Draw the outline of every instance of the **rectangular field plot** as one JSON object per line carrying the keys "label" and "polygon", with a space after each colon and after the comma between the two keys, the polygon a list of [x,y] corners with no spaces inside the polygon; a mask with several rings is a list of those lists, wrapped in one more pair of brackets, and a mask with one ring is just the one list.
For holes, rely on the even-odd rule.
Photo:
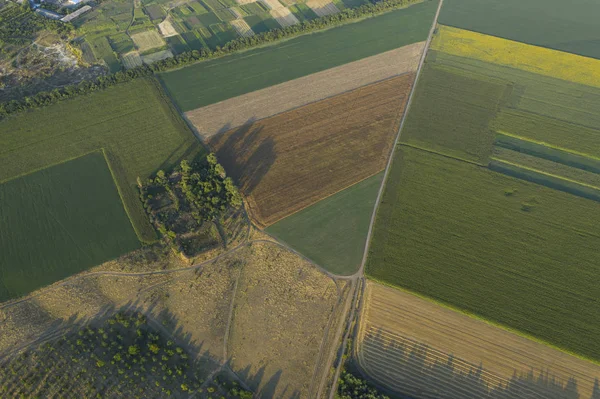
{"label": "rectangular field plot", "polygon": [[[490,0],[448,0],[444,2],[438,23],[461,28],[490,35],[577,54],[589,57],[600,58],[600,43],[598,39],[598,22],[597,17],[600,13],[600,2],[585,0],[572,0],[568,2],[560,0],[506,0],[502,1]],[[552,25],[552,29],[548,29],[548,24]]]}
{"label": "rectangular field plot", "polygon": [[292,110],[252,124],[212,137],[208,144],[216,151],[221,163],[238,184],[246,198],[249,212],[257,226],[267,226],[322,199],[338,192],[382,170],[386,163],[399,123],[408,94],[415,74],[407,74]]}
{"label": "rectangular field plot", "polygon": [[268,227],[266,231],[287,244],[322,267],[335,274],[349,275],[356,272],[361,263],[370,222],[376,199],[383,177],[383,172],[381,172],[288,217]]}
{"label": "rectangular field plot", "polygon": [[551,344],[594,360],[600,360],[597,338],[600,333],[600,286],[596,280],[600,267],[600,235],[597,227],[600,222],[600,208],[597,202],[490,171],[486,168],[403,146],[396,153],[376,222],[367,267],[367,274],[374,279],[410,290],[541,339]]}
{"label": "rectangular field plot", "polygon": [[144,52],[154,48],[161,47],[165,45],[165,41],[156,31],[152,30],[153,31],[147,31],[131,35],[131,37],[137,47],[139,52]]}
{"label": "rectangular field plot", "polygon": [[[180,109],[184,112],[287,81],[414,43],[426,40],[437,5],[437,1],[427,1],[412,6],[324,31],[302,36],[271,46],[257,48],[233,55],[195,64],[189,67],[161,74],[161,79]],[[254,21],[244,18],[255,33],[259,33]]]}
{"label": "rectangular field plot", "polygon": [[0,266],[0,302],[26,294],[36,289],[138,248],[140,244],[124,209],[102,152],[94,153],[0,184]]}
{"label": "rectangular field plot", "polygon": [[197,141],[170,103],[156,81],[149,79],[139,79],[132,82],[117,85],[104,90],[12,116],[0,121],[0,182],[8,180],[88,153],[92,151],[104,148],[128,213],[141,240],[151,241],[157,238],[141,204],[137,187],[137,178],[145,179],[161,168],[168,169],[185,157],[199,150]]}
{"label": "rectangular field plot", "polygon": [[570,398],[593,399],[597,396],[600,365],[589,362],[464,315],[408,293],[368,281],[359,330],[356,360],[369,377],[400,394],[421,398],[439,398],[439,392],[444,391],[444,398],[463,399],[495,398],[502,399],[565,399]]}

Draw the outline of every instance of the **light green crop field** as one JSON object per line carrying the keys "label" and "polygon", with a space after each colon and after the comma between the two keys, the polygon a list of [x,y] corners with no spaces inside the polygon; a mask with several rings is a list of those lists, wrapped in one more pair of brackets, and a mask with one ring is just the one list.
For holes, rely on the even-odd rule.
{"label": "light green crop field", "polygon": [[382,15],[315,33],[301,36],[273,45],[254,49],[209,61],[201,62],[191,66],[161,74],[161,80],[182,111],[187,111],[317,72],[420,41],[426,40],[438,3],[432,0],[427,0],[404,9],[395,10]]}
{"label": "light green crop field", "polygon": [[415,92],[414,101],[401,136],[401,142],[429,149],[443,154],[480,163],[486,164],[491,150],[495,135],[489,126],[495,115],[498,106],[508,85],[487,80],[470,78],[438,67],[436,63],[427,63],[424,69]]}
{"label": "light green crop field", "polygon": [[596,202],[490,171],[486,168],[419,150],[401,146],[397,151],[378,213],[366,270],[369,277],[428,296],[460,309],[529,334],[557,346],[595,360],[600,360],[600,347],[596,344],[600,331],[600,285],[596,283],[600,268],[600,232],[600,208]]}
{"label": "light green crop field", "polygon": [[267,232],[290,246],[332,273],[344,275],[349,275],[356,272],[361,263],[370,221],[377,195],[383,176],[381,172],[284,219],[267,228]]}
{"label": "light green crop field", "polygon": [[[505,0],[501,1],[493,0],[445,0],[438,22],[443,24],[535,45],[569,52],[595,58],[600,58],[600,37],[598,33],[598,22],[597,18],[600,13],[600,2],[592,0],[572,0],[568,1],[558,0]],[[548,29],[549,24],[553,29]]]}
{"label": "light green crop field", "polygon": [[95,152],[79,158],[0,184],[0,268],[0,302],[17,297],[138,248],[140,244],[124,209],[103,153]]}
{"label": "light green crop field", "polygon": [[0,121],[0,182],[75,158],[101,148],[105,149],[109,164],[127,212],[141,241],[152,241],[156,239],[155,231],[149,222],[142,206],[137,188],[137,178],[145,179],[159,169],[167,169],[185,157],[190,157],[201,150],[197,140],[171,105],[157,82],[150,79],[139,79],[132,82],[115,86],[89,95],[81,96],[46,107],[20,113]]}

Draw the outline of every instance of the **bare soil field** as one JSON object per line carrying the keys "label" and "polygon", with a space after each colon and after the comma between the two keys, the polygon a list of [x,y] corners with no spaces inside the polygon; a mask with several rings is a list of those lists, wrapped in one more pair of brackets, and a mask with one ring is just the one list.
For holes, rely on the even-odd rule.
{"label": "bare soil field", "polygon": [[173,25],[169,19],[166,19],[158,25],[158,27],[163,37],[169,37],[178,35],[178,33]]}
{"label": "bare soil field", "polygon": [[190,111],[185,113],[185,117],[193,124],[197,131],[205,140],[214,135],[262,119],[370,84],[398,75],[416,70],[425,43],[419,42],[310,75],[236,97]]}
{"label": "bare soil field", "polygon": [[297,18],[289,9],[285,7],[281,7],[276,9],[270,10],[270,14],[278,23],[282,28],[284,28],[301,23]]}
{"label": "bare soil field", "polygon": [[335,281],[298,256],[274,244],[261,242],[252,245],[246,264],[242,270],[234,303],[232,322],[227,351],[233,369],[263,398],[315,397],[314,384],[316,368],[320,365],[321,349],[328,335],[328,327],[336,318],[336,306],[341,300]]}
{"label": "bare soil field", "polygon": [[579,397],[586,399],[598,394],[598,379],[600,375],[600,365],[586,361],[459,313],[413,295],[372,282],[368,282],[355,355],[361,368],[378,383],[396,392],[409,395],[418,393],[418,398],[509,398],[556,399]]}
{"label": "bare soil field", "polygon": [[320,17],[339,13],[340,11],[334,3],[328,0],[310,0],[305,3],[309,7]]}
{"label": "bare soil field", "polygon": [[254,33],[249,25],[246,21],[241,18],[240,18],[230,21],[230,23],[241,37],[250,37],[254,35]]}
{"label": "bare soil field", "polygon": [[211,138],[209,144],[216,152],[221,163],[237,182],[247,200],[249,215],[259,227],[267,226],[320,200],[371,176],[382,170],[387,160],[410,89],[414,79],[414,74],[406,74],[272,117]]}

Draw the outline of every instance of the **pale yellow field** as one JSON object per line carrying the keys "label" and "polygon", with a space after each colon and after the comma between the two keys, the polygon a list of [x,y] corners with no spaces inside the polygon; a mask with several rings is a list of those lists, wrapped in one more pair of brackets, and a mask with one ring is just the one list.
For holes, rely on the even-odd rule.
{"label": "pale yellow field", "polygon": [[432,41],[431,48],[448,54],[470,58],[507,66],[543,75],[597,87],[600,87],[600,60],[535,46],[447,26],[439,26],[439,30]]}

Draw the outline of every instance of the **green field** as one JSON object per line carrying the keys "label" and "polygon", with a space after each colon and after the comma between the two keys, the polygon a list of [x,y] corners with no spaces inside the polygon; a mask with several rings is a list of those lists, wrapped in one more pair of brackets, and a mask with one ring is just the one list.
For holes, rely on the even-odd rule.
{"label": "green field", "polygon": [[268,233],[289,245],[322,267],[335,274],[348,275],[355,273],[358,269],[362,260],[366,238],[373,210],[380,185],[383,177],[383,173],[379,173],[280,221],[266,229]]}
{"label": "green field", "polygon": [[162,81],[182,111],[187,111],[243,94],[297,78],[426,39],[437,7],[437,1],[426,1],[407,8],[393,11],[376,17],[315,33],[298,37],[269,46],[254,49],[213,60],[199,63],[182,69],[161,74]]}
{"label": "green field", "polygon": [[0,182],[71,159],[101,148],[105,150],[120,193],[139,238],[143,241],[153,241],[156,237],[154,230],[148,221],[140,200],[136,182],[138,177],[145,179],[159,169],[169,168],[181,159],[199,151],[198,142],[169,102],[157,81],[149,79],[139,79],[132,82],[115,86],[91,94],[60,102],[54,105],[17,114],[0,122]]}
{"label": "green field", "polygon": [[138,248],[140,244],[124,209],[109,169],[102,152],[95,152],[79,158],[0,184],[0,256],[0,302],[15,298]]}
{"label": "green field", "polygon": [[484,164],[486,164],[491,150],[495,135],[489,126],[494,117],[498,106],[507,88],[507,83],[496,83],[489,80],[477,79],[446,71],[435,63],[427,63],[424,68],[415,92],[414,101],[401,136],[402,142],[436,151],[443,154]]}
{"label": "green field", "polygon": [[600,15],[600,2],[593,0],[574,0],[568,1],[556,0],[445,0],[438,22],[444,25],[448,25],[531,44],[569,52],[595,58],[600,58],[600,37],[598,27],[598,15]]}
{"label": "green field", "polygon": [[378,214],[367,265],[367,274],[372,278],[419,293],[539,338],[560,347],[600,361],[600,347],[596,344],[600,331],[600,285],[595,281],[600,269],[600,232],[600,207],[596,202],[490,171],[486,168],[402,146],[396,154]]}

